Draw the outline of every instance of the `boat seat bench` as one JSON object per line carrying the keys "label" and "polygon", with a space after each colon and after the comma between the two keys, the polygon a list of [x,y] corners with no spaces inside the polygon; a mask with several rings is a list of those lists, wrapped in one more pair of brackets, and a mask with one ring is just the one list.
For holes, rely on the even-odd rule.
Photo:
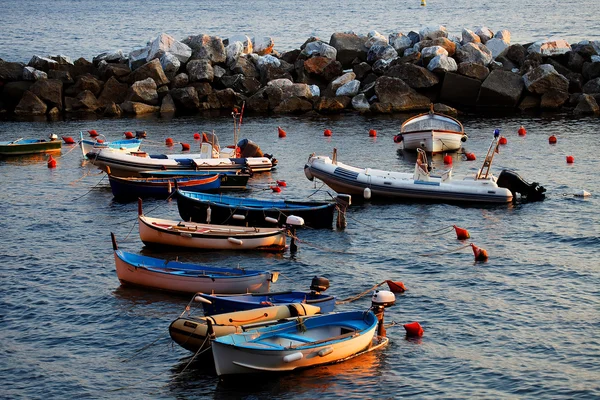
{"label": "boat seat bench", "polygon": [[278,335],[278,337],[279,337],[305,343],[309,343],[314,341],[314,339],[309,337],[287,333],[283,333]]}

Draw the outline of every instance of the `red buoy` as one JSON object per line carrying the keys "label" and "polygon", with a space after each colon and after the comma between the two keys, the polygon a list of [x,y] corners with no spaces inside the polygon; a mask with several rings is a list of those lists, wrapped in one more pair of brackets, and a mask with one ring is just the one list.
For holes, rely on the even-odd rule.
{"label": "red buoy", "polygon": [[124,133],[124,134],[127,140],[128,139],[133,139],[134,137],[134,136],[133,132],[129,131],[125,132]]}
{"label": "red buoy", "polygon": [[280,127],[278,127],[278,137],[281,138],[285,138],[287,134],[286,134],[285,130],[284,130]]}
{"label": "red buoy", "polygon": [[452,156],[448,155],[445,155],[443,159],[444,164],[448,164],[446,165],[452,164]]}
{"label": "red buoy", "polygon": [[56,168],[57,164],[56,160],[51,156],[53,155],[49,155],[49,158],[47,164],[48,168]]}
{"label": "red buoy", "polygon": [[282,192],[281,191],[281,188],[278,186],[271,186],[270,188],[273,192],[278,193]]}
{"label": "red buoy", "polygon": [[325,129],[324,132],[324,136],[328,137],[332,136],[332,131],[328,129]]}
{"label": "red buoy", "polygon": [[65,144],[75,144],[75,142],[73,138],[68,136],[63,136],[62,138]]}
{"label": "red buoy", "polygon": [[549,143],[552,144],[556,144],[557,142],[557,137],[555,135],[551,135],[549,138]]}
{"label": "red buoy", "polygon": [[574,156],[570,155],[568,156],[566,156],[566,162],[570,164],[574,163]]}
{"label": "red buoy", "polygon": [[182,151],[189,151],[190,149],[190,145],[187,143],[180,143],[182,147]]}
{"label": "red buoy", "polygon": [[504,145],[508,144],[507,143],[507,141],[506,137],[501,136],[499,139],[499,144]]}
{"label": "red buoy", "polygon": [[422,337],[424,333],[424,331],[420,324],[417,322],[411,322],[413,323],[408,323],[403,325],[406,331],[406,336],[409,337]]}
{"label": "red buoy", "polygon": [[169,137],[170,138],[166,138],[165,142],[166,146],[173,146],[174,144],[174,143],[173,139]]}
{"label": "red buoy", "polygon": [[476,159],[476,157],[474,153],[465,153],[466,159],[466,160],[471,161],[477,160]]}
{"label": "red buoy", "polygon": [[89,130],[88,132],[91,137],[95,137],[99,135],[97,131],[95,130]]}
{"label": "red buoy", "polygon": [[466,229],[458,227],[459,226],[453,225],[454,228],[456,233],[457,237],[458,240],[462,240],[469,239],[470,237],[470,233]]}
{"label": "red buoy", "polygon": [[285,180],[277,180],[276,182],[278,186],[285,187],[287,186],[287,184]]}
{"label": "red buoy", "polygon": [[399,135],[395,135],[393,138],[394,143],[398,143],[402,142],[403,138],[402,134],[397,134]]}
{"label": "red buoy", "polygon": [[519,136],[525,136],[527,132],[526,129],[522,126],[520,126],[520,129],[519,127],[518,132]]}
{"label": "red buoy", "polygon": [[377,134],[376,130],[372,129],[369,132],[369,137],[376,137],[377,135]]}
{"label": "red buoy", "polygon": [[199,140],[201,137],[200,133],[196,132],[197,133],[194,133],[193,137],[195,140]]}
{"label": "red buoy", "polygon": [[103,139],[96,139],[96,142],[101,144],[105,142],[104,141]]}
{"label": "red buoy", "polygon": [[389,280],[384,281],[387,283],[390,290],[391,291],[395,293],[402,293],[406,291],[406,289],[403,283],[404,282],[398,281],[396,282]]}
{"label": "red buoy", "polygon": [[486,261],[488,258],[488,254],[486,250],[482,248],[480,248],[475,245],[471,243],[471,247],[472,247],[475,259],[475,261]]}

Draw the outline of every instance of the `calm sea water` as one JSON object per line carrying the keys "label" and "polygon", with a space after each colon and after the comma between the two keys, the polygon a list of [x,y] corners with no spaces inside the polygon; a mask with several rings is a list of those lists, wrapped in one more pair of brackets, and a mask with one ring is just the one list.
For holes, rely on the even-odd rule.
{"label": "calm sea water", "polygon": [[[80,150],[64,145],[56,169],[47,169],[44,156],[0,160],[0,229],[2,240],[0,251],[0,398],[246,398],[302,399],[329,398],[600,398],[600,272],[597,255],[600,251],[598,119],[543,115],[520,118],[460,117],[470,137],[464,147],[479,158],[471,163],[456,156],[453,163],[457,177],[478,170],[496,127],[509,139],[494,160],[494,173],[508,167],[548,188],[547,200],[538,203],[480,207],[438,204],[357,203],[349,210],[346,230],[303,230],[298,254],[168,252],[155,255],[211,265],[265,267],[283,274],[272,290],[306,289],[316,274],[331,280],[330,292],[341,298],[357,294],[387,279],[402,280],[408,289],[386,313],[386,320],[400,324],[388,329],[389,347],[349,362],[278,377],[265,376],[250,382],[220,382],[208,362],[190,362],[191,354],[169,341],[168,326],[183,310],[189,298],[120,287],[115,272],[109,233],[114,231],[122,249],[151,255],[138,238],[135,204],[114,203],[106,178],[81,158]],[[225,37],[232,32],[274,36],[279,50],[297,47],[311,34],[327,37],[334,31],[407,30],[444,22],[457,34],[462,26],[488,25],[493,29],[510,28],[516,43],[555,34],[577,41],[595,32],[598,2],[506,2],[502,3],[438,2],[364,3],[223,3],[81,1],[3,1],[0,58],[25,62],[34,54],[59,53],[90,58],[104,50],[134,48],[163,31],[178,37],[204,32]],[[241,136],[252,139],[281,161],[276,171],[253,178],[248,196],[267,198],[328,198],[327,187],[307,181],[302,168],[310,153],[327,154],[337,147],[339,160],[356,165],[412,172],[414,155],[406,154],[391,141],[406,115],[368,117],[351,115],[329,117],[271,117],[246,115]],[[80,130],[96,129],[114,141],[130,130],[146,130],[150,136],[143,147],[150,152],[178,151],[164,147],[165,137],[194,144],[193,132],[215,130],[224,145],[233,141],[231,116],[197,117],[168,119],[156,118],[46,122],[0,122],[0,141],[23,137],[76,136]],[[144,211],[151,216],[178,219],[176,203],[147,200]],[[421,340],[406,340],[401,323],[420,321],[426,332]],[[470,249],[456,250],[471,242],[486,249],[491,257],[486,263],[474,262]],[[472,237],[468,242],[457,241],[453,234],[439,234],[453,223],[469,230]],[[284,179],[289,185],[278,195],[268,190],[269,181]],[[367,309],[370,300],[366,297],[339,309]],[[593,195],[585,199],[572,196],[583,188]],[[287,130],[287,138],[277,138],[277,125]],[[529,130],[524,138],[515,133],[521,124]],[[547,142],[553,133],[559,138],[555,146]],[[368,138],[369,129],[377,129],[378,138]],[[334,132],[331,138],[322,137],[326,127]],[[566,155],[574,155],[575,164],[566,164]]]}

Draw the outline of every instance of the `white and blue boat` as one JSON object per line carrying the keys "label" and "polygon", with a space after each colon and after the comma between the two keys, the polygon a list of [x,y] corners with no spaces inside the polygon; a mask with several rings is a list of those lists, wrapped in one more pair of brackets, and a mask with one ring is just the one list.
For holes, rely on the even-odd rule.
{"label": "white and blue boat", "polygon": [[80,132],[80,145],[84,158],[88,158],[87,155],[89,153],[94,153],[100,150],[105,149],[109,149],[113,151],[126,152],[134,152],[138,151],[142,143],[142,139],[128,139],[113,141],[100,141],[94,140],[84,139],[83,132]]}

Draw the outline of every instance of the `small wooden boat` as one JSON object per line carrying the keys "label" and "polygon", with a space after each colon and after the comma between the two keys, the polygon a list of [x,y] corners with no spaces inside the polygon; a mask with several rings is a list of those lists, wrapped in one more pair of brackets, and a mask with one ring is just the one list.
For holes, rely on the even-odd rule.
{"label": "small wooden boat", "polygon": [[216,338],[211,345],[217,376],[223,376],[239,374],[284,372],[304,368],[340,362],[383,346],[389,342],[387,338],[377,335],[378,319],[374,312],[370,311],[354,311],[312,316],[298,321],[292,321]]}
{"label": "small wooden boat", "polygon": [[236,197],[214,194],[198,193],[182,190],[177,190],[177,202],[180,215],[183,220],[207,223],[254,226],[258,227],[271,226],[278,223],[284,224],[288,216],[293,215],[303,218],[306,226],[313,228],[332,228],[333,214],[336,207],[335,201],[327,201],[323,202],[315,201],[269,200]]}
{"label": "small wooden boat", "polygon": [[140,238],[146,246],[165,246],[200,249],[235,250],[260,250],[276,252],[285,250],[286,244],[286,229],[277,227],[264,227],[260,228],[222,225],[203,224],[192,222],[182,222],[164,219],[154,218],[143,215],[141,200],[139,199],[138,216]]}
{"label": "small wooden boat", "polygon": [[56,135],[52,135],[50,140],[38,139],[24,139],[22,138],[11,141],[0,141],[0,156],[15,156],[35,154],[55,152],[59,152],[61,150],[62,142],[56,138]]}
{"label": "small wooden boat", "polygon": [[241,172],[244,170],[236,171],[213,171],[209,170],[205,171],[183,170],[163,170],[161,171],[140,171],[138,174],[142,177],[169,178],[178,178],[182,177],[195,178],[200,178],[207,175],[214,174],[218,174],[221,183],[220,186],[220,190],[241,190],[246,189],[248,181],[252,174],[248,172]]}
{"label": "small wooden boat", "polygon": [[433,105],[431,105],[431,110],[427,113],[419,114],[408,119],[402,124],[400,133],[394,137],[394,142],[398,143],[402,142],[405,150],[415,150],[419,148],[429,153],[435,153],[455,151],[461,148],[462,142],[467,141],[467,136],[464,132],[464,127],[456,118],[433,112]]}
{"label": "small wooden boat", "polygon": [[319,307],[306,304],[295,303],[291,304],[275,306],[210,316],[204,316],[192,315],[190,304],[179,317],[170,324],[169,331],[172,340],[184,348],[195,353],[210,348],[212,342],[209,338],[209,330],[217,337],[228,335],[234,333],[241,333],[256,327],[279,323],[288,319],[314,315],[320,312]]}
{"label": "small wooden boat", "polygon": [[111,233],[117,276],[122,285],[129,285],[140,286],[152,289],[181,293],[195,293],[199,292],[212,293],[231,293],[260,292],[269,291],[270,283],[276,281],[278,274],[264,271],[235,268],[222,268],[171,261],[131,253],[119,250],[113,233]]}
{"label": "small wooden boat", "polygon": [[299,303],[312,305],[320,307],[322,313],[332,312],[335,307],[335,297],[321,293],[329,288],[329,282],[326,278],[320,277],[314,277],[311,283],[310,291],[306,292],[302,291],[289,291],[262,293],[251,293],[230,295],[198,293],[198,296],[209,301],[203,302],[204,314],[210,315],[248,310],[257,308],[261,308],[284,304]]}
{"label": "small wooden boat", "polygon": [[83,157],[86,158],[88,153],[94,153],[102,149],[110,149],[114,151],[127,152],[134,152],[138,151],[142,143],[142,139],[134,139],[136,138],[122,140],[112,141],[105,141],[101,142],[96,140],[83,139],[83,132],[80,132],[80,146],[82,150]]}
{"label": "small wooden boat", "polygon": [[192,192],[218,190],[220,187],[220,179],[218,174],[213,174],[199,178],[185,177],[163,178],[138,178],[132,177],[126,178],[109,175],[109,181],[113,195],[116,199],[123,200],[129,200],[148,197],[159,198],[168,198],[175,190],[175,188],[180,187]]}
{"label": "small wooden boat", "polygon": [[425,152],[421,149],[417,149],[418,154],[413,173],[407,173],[381,170],[369,168],[357,168],[337,161],[337,155],[334,149],[333,160],[326,156],[311,156],[304,168],[306,177],[310,180],[318,178],[339,193],[356,194],[362,195],[366,199],[375,198],[390,198],[447,202],[480,203],[510,203],[513,199],[515,191],[533,198],[542,196],[545,189],[536,184],[527,184],[523,181],[517,182],[519,178],[511,175],[511,179],[500,179],[505,171],[498,178],[490,173],[491,164],[498,145],[498,137],[495,136],[490,146],[482,167],[476,174],[459,179],[453,177],[451,168],[434,174],[429,169]]}

